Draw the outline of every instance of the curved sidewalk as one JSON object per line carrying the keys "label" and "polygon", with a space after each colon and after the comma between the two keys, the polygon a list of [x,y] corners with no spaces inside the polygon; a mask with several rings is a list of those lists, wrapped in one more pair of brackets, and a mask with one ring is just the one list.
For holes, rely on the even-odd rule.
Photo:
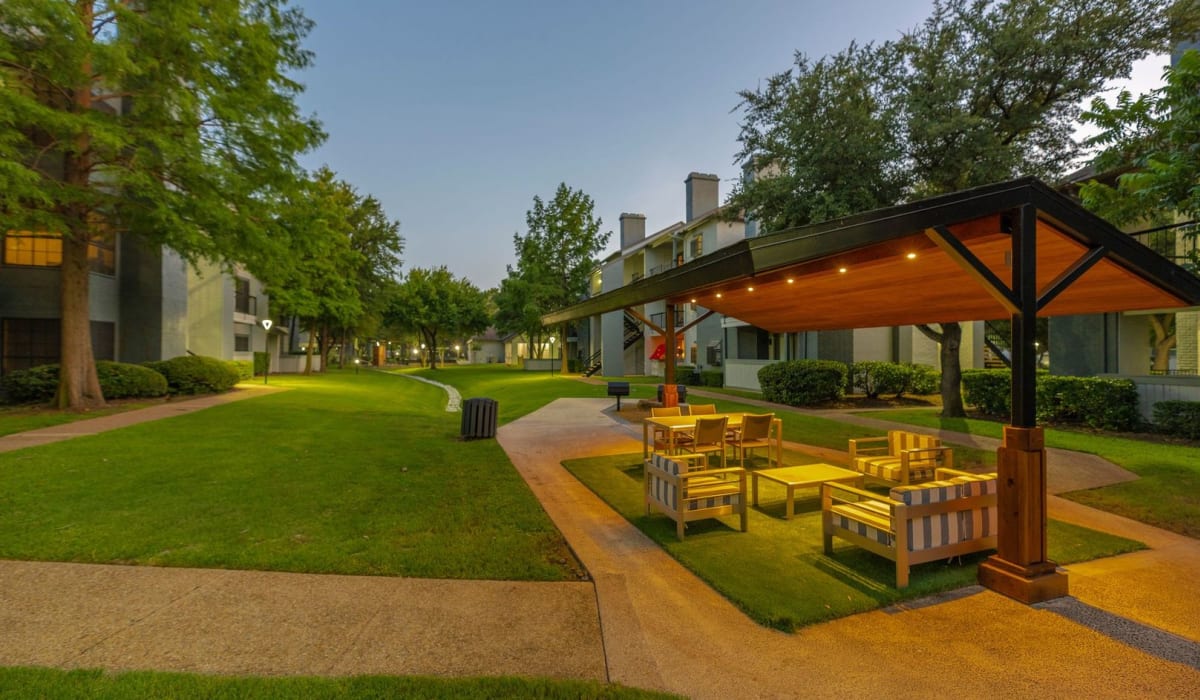
{"label": "curved sidewalk", "polygon": [[[977,586],[941,599],[863,614],[806,628],[793,635],[762,628],[683,567],[562,468],[562,459],[640,451],[640,429],[604,415],[608,399],[561,399],[500,429],[499,441],[594,578],[610,680],[624,684],[666,690],[697,698],[760,697],[842,697],[883,692],[893,697],[1045,695],[1063,697],[1187,696],[1200,686],[1199,630],[1192,621],[1184,639],[1129,622],[1132,611],[1115,604],[1106,617],[1082,593],[1066,600],[1065,612],[1048,606],[1028,607]],[[1174,650],[1153,656],[1085,625],[1092,619],[1125,621],[1140,633],[1161,637]],[[1152,585],[1168,581],[1183,589],[1200,574],[1200,557],[1193,556],[1181,567],[1157,560],[1140,598],[1152,598],[1162,593]],[[1200,617],[1195,601],[1176,595],[1162,604],[1179,616]],[[1102,589],[1115,574],[1111,567],[1095,570]],[[1200,542],[1178,543],[1194,553]]]}

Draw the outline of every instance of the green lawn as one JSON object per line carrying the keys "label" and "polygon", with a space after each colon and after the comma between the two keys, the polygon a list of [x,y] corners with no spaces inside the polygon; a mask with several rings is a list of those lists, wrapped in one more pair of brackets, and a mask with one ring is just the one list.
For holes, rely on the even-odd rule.
{"label": "green lawn", "polygon": [[[1137,480],[1100,488],[1067,493],[1062,495],[1077,502],[1192,537],[1200,538],[1200,447],[1169,444],[1060,429],[1045,429],[1046,446],[1096,454],[1140,476]],[[869,416],[926,427],[941,428],[997,438],[1002,437],[1002,422],[973,419],[944,419],[932,412],[920,410],[872,411]]]}
{"label": "green lawn", "polygon": [[360,698],[485,699],[499,698],[592,699],[631,699],[670,698],[678,696],[594,682],[515,677],[478,678],[458,678],[359,676],[338,678],[290,677],[227,677],[193,674],[149,672],[110,673],[98,670],[63,670],[36,668],[0,668],[0,697],[30,698],[162,698],[207,700],[216,698],[259,699],[356,699]]}
{"label": "green lawn", "polygon": [[0,436],[71,423],[76,421],[100,417],[151,406],[161,402],[161,400],[147,399],[111,404],[105,408],[83,412],[74,412],[54,410],[35,405],[7,406],[0,406]]}
{"label": "green lawn", "polygon": [[444,392],[435,387],[382,373],[344,371],[310,377],[273,377],[272,383],[290,390],[107,433],[7,453],[0,474],[0,558],[448,578],[567,580],[577,576],[577,566],[563,540],[495,440],[459,442],[459,414],[444,412]]}
{"label": "green lawn", "polygon": [[[819,498],[815,489],[797,494],[795,519],[783,520],[783,489],[760,483],[761,508],[750,510],[748,532],[738,532],[736,515],[690,523],[685,541],[676,539],[674,522],[661,514],[645,515],[641,454],[632,454],[565,461],[564,466],[613,508],[759,623],[787,631],[809,624],[969,585],[975,582],[977,565],[987,554],[964,557],[960,563],[934,562],[913,567],[910,586],[902,591],[895,588],[895,570],[892,562],[836,539],[833,556],[823,554]],[[1050,520],[1048,534],[1050,556],[1063,564],[1142,549],[1141,543]],[[818,461],[798,454],[788,454],[790,464]]]}

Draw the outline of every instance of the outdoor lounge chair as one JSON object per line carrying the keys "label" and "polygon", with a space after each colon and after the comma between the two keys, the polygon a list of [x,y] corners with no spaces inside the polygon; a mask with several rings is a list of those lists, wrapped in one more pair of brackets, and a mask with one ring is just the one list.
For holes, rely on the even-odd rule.
{"label": "outdoor lounge chair", "polygon": [[657,510],[675,520],[677,538],[684,540],[686,522],[738,513],[742,532],[747,531],[747,482],[745,469],[731,468],[711,470],[696,468],[701,460],[706,461],[706,455],[681,455],[672,458],[655,452],[646,461],[644,467],[645,501],[648,515]]}
{"label": "outdoor lounge chair", "polygon": [[905,485],[933,478],[936,469],[954,467],[952,448],[941,446],[941,440],[934,436],[893,429],[886,437],[849,439],[849,467],[871,477],[896,484]]}

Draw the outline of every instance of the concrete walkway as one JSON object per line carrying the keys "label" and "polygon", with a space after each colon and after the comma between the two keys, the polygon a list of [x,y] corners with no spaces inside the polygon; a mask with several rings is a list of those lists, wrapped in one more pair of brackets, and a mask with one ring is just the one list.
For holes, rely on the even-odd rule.
{"label": "concrete walkway", "polygon": [[[1193,583],[1200,575],[1200,543],[1052,498],[1052,515],[1143,540],[1155,549],[1070,567],[1073,598],[1030,608],[975,586],[941,598],[836,620],[789,635],[760,627],[624,520],[559,465],[564,458],[640,451],[640,427],[611,418],[607,399],[562,399],[500,429],[499,441],[594,578],[594,583],[537,583],[430,580],[0,561],[0,664],[171,670],[237,674],[519,674],[602,679],[696,697],[842,697],[884,694],[897,697],[1045,695],[1055,697],[1193,696],[1200,683],[1200,614]],[[95,420],[138,421],[133,412]],[[70,433],[96,432],[82,422],[71,425]]]}

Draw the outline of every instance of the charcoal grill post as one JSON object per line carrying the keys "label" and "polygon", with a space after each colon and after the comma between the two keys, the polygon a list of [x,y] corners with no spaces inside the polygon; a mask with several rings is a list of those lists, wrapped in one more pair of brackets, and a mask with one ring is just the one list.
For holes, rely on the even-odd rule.
{"label": "charcoal grill post", "polygon": [[617,398],[617,407],[618,413],[621,409],[621,396],[629,396],[630,392],[630,386],[629,382],[625,382],[609,381],[607,387],[607,394],[608,396]]}

